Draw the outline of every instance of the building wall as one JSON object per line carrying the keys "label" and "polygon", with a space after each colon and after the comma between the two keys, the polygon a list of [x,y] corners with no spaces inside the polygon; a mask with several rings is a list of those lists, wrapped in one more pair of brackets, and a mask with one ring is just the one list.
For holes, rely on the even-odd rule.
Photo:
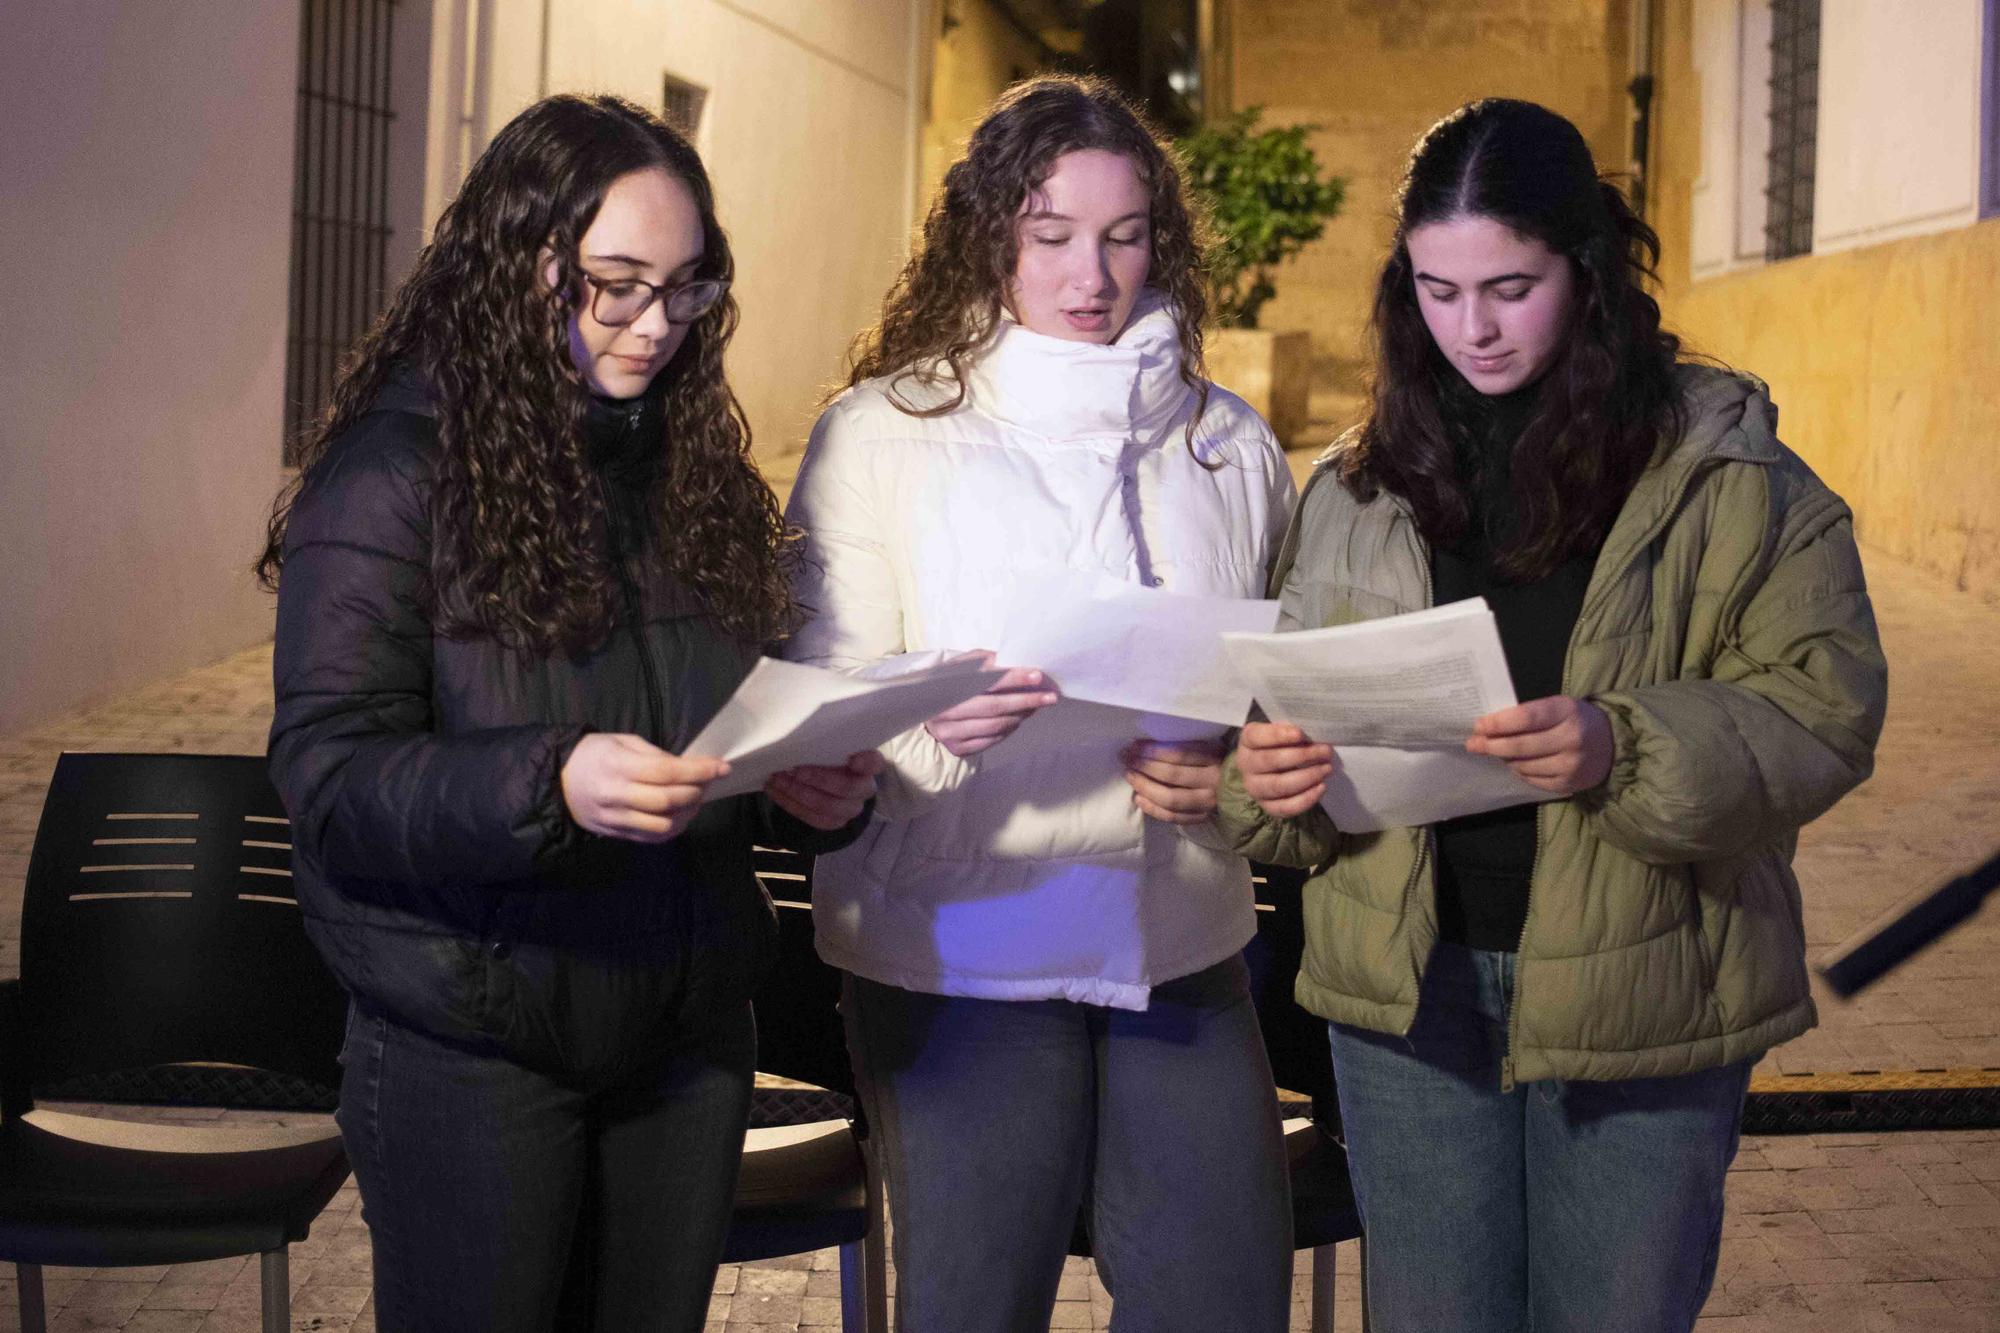
{"label": "building wall", "polygon": [[[1668,0],[1661,5],[1653,219],[1663,238],[1663,300],[1668,320],[1698,348],[1766,379],[1780,408],[1780,434],[1854,507],[1859,537],[1871,546],[1929,568],[1988,601],[2000,602],[2000,469],[1993,465],[2000,432],[2000,340],[1992,320],[2000,305],[2000,221],[1967,222],[1977,212],[1927,189],[1876,189],[1865,181],[1842,193],[1839,172],[1822,169],[1815,231],[1855,232],[1855,215],[1898,205],[1950,220],[1950,229],[1869,244],[1849,234],[1830,238],[1849,247],[1768,264],[1755,259],[1697,279],[1697,219],[1709,217],[1696,198],[1730,177],[1726,138],[1702,132],[1730,110],[1722,80],[1711,73],[1705,86],[1696,62],[1697,11],[1714,0]],[[1829,139],[1841,125],[1870,119],[1835,106],[1821,120],[1823,168],[1867,150]],[[1906,158],[1961,136],[1963,127],[1942,125],[1928,140],[1895,135]],[[1893,95],[1904,100],[1947,95],[1946,79],[1904,80]],[[1900,230],[1898,216],[1865,218],[1884,235]],[[1942,21],[1954,0],[1941,0],[1926,14]],[[1863,6],[1850,3],[1839,16],[1850,17]],[[1709,222],[1705,237],[1727,230]]]}
{"label": "building wall", "polygon": [[933,0],[939,4],[932,33],[936,34],[928,110],[923,132],[921,199],[925,208],[995,97],[1014,81],[1041,71],[1043,54],[1029,39],[1006,24],[985,0]]}
{"label": "building wall", "polygon": [[658,110],[666,74],[709,89],[698,145],[716,185],[719,211],[738,263],[736,293],[744,316],[727,369],[750,418],[760,458],[771,460],[801,450],[821,395],[839,375],[850,340],[874,316],[882,294],[903,260],[916,199],[925,53],[917,40],[921,0],[603,0],[568,0],[557,5],[503,4],[482,9],[491,44],[474,54],[469,104],[477,107],[479,144],[543,91],[615,92]]}
{"label": "building wall", "polygon": [[298,14],[297,0],[179,5],[143,0],[97,0],[8,6],[0,63],[0,278],[10,316],[0,327],[0,571],[0,735],[130,685],[212,660],[269,634],[272,606],[248,575],[280,472]]}
{"label": "building wall", "polygon": [[1236,107],[1262,106],[1267,126],[1304,122],[1319,126],[1310,140],[1324,168],[1347,179],[1346,205],[1321,238],[1279,272],[1277,293],[1260,322],[1269,329],[1310,331],[1319,363],[1315,414],[1342,426],[1356,409],[1372,286],[1393,231],[1394,191],[1416,136],[1443,114],[1477,96],[1515,96],[1546,104],[1579,124],[1602,163],[1619,165],[1628,156],[1627,64],[1628,0],[1229,0],[1225,80]]}

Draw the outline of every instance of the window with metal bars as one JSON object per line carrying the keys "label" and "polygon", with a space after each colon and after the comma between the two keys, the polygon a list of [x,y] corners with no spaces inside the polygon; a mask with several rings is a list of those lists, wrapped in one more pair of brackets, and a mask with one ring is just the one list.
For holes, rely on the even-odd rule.
{"label": "window with metal bars", "polygon": [[302,0],[301,15],[285,417],[285,448],[288,462],[296,442],[325,409],[343,356],[376,319],[386,297],[386,258],[390,236],[388,172],[393,112],[390,91],[391,54],[398,0]]}
{"label": "window with metal bars", "polygon": [[1771,0],[1769,143],[1767,156],[1765,259],[1774,260],[1810,253],[1812,246],[1817,129],[1821,0]]}

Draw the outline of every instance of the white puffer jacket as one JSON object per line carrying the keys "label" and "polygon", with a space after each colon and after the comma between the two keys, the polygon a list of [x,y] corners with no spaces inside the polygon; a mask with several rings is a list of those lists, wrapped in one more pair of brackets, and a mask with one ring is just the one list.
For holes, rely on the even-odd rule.
{"label": "white puffer jacket", "polygon": [[[996,644],[1017,575],[1061,568],[1206,596],[1261,597],[1268,559],[1292,506],[1295,486],[1268,426],[1241,399],[1216,387],[1194,436],[1205,469],[1185,443],[1197,396],[1179,378],[1179,346],[1171,311],[1149,290],[1114,346],[1047,338],[1008,321],[968,371],[966,402],[939,418],[910,415],[890,401],[891,380],[866,381],[833,402],[817,423],[790,502],[789,520],[807,532],[807,570],[798,593],[811,618],[786,650],[795,659],[847,670],[894,669]],[[1241,948],[1255,931],[1246,864],[1191,831],[1145,819],[1134,807],[1117,752],[1130,735],[1107,734],[1095,706],[1065,702],[1036,715],[1013,736],[966,761],[954,757],[919,727],[890,743],[876,821],[851,848],[819,858],[814,894],[819,951],[833,965],[881,982],[928,993],[1025,1000],[1054,998],[1143,1010],[1151,986],[1208,967]],[[936,402],[940,395],[903,377],[892,385],[904,402]]]}

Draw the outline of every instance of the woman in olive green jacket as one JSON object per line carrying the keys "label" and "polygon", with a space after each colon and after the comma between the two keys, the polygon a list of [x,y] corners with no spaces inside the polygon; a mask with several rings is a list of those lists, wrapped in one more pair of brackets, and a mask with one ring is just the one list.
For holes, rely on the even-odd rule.
{"label": "woman in olive green jacket", "polygon": [[1376,291],[1377,374],[1370,420],[1320,460],[1274,575],[1286,627],[1315,629],[1482,595],[1493,608],[1521,704],[1481,719],[1466,748],[1503,759],[1546,800],[1415,829],[1343,834],[1318,804],[1339,757],[1292,726],[1250,724],[1224,777],[1219,826],[1246,857],[1312,869],[1300,1002],[1330,1020],[1351,1165],[1370,1243],[1368,1281],[1373,1329],[1688,1329],[1712,1284],[1726,1168],[1734,1153],[1749,1070],[1760,1053],[1812,1025],[1798,885],[1789,866],[1798,830],[1869,774],[1887,677],[1845,505],[1775,438],[1775,408],[1754,379],[1683,362],[1643,286],[1658,240],[1597,171],[1576,128],[1540,106],[1495,99],[1463,107],[1420,140],[1403,186],[1397,239]]}

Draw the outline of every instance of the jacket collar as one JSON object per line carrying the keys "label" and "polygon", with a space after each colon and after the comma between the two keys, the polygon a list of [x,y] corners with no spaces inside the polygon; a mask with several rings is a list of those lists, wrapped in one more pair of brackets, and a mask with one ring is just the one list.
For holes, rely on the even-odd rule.
{"label": "jacket collar", "polygon": [[1180,378],[1181,354],[1173,309],[1163,295],[1148,287],[1142,294],[1126,327],[1111,345],[1066,340],[1035,333],[1004,314],[992,339],[966,370],[967,399],[979,410],[1006,423],[1051,439],[1111,436],[1125,438],[1169,425],[1181,412],[1193,392]]}
{"label": "jacket collar", "polygon": [[1784,452],[1776,437],[1777,411],[1763,382],[1746,374],[1684,363],[1675,369],[1676,381],[1682,399],[1678,433],[1636,481],[1608,537],[1599,563],[1620,568],[1640,547],[1651,541],[1698,477],[1723,461],[1768,465],[1780,461]]}

